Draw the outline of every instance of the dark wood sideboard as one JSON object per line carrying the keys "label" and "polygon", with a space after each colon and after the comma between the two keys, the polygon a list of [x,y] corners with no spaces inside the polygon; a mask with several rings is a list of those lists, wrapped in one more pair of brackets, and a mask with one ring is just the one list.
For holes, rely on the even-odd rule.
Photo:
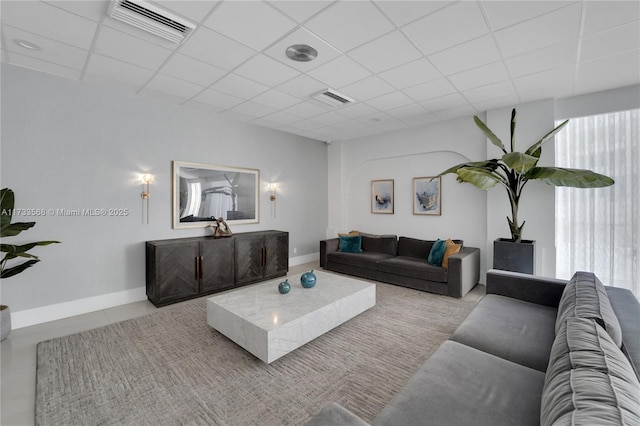
{"label": "dark wood sideboard", "polygon": [[146,292],[149,300],[158,307],[257,282],[285,275],[288,270],[289,232],[270,230],[234,234],[232,237],[216,239],[212,237],[196,237],[150,241],[146,241]]}

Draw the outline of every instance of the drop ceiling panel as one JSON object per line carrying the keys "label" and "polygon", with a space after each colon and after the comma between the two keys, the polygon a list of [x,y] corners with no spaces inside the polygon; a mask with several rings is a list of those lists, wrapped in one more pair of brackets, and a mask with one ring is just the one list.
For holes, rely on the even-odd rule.
{"label": "drop ceiling panel", "polygon": [[603,90],[608,87],[610,81],[613,80],[624,86],[628,85],[637,84],[637,80],[640,75],[640,50],[635,50],[597,60],[579,64],[575,85],[576,92],[580,94]]}
{"label": "drop ceiling panel", "polygon": [[233,108],[232,111],[253,117],[258,118],[276,112],[276,109],[254,102],[249,101],[241,104]]}
{"label": "drop ceiling panel", "polygon": [[236,67],[254,55],[255,51],[231,39],[204,27],[199,27],[189,38],[187,42],[179,48],[181,53],[226,70],[230,70]]}
{"label": "drop ceiling panel", "polygon": [[283,109],[296,104],[300,103],[300,99],[291,95],[282,92],[274,89],[259,95],[252,99],[255,102],[277,109]]}
{"label": "drop ceiling panel", "polygon": [[425,1],[403,0],[396,0],[394,1],[376,1],[375,3],[383,12],[388,18],[398,26],[402,26],[454,3],[453,1]]}
{"label": "drop ceiling panel", "polygon": [[414,101],[410,98],[401,92],[394,92],[368,100],[367,104],[377,109],[386,111],[392,109],[414,103]]}
{"label": "drop ceiling panel", "polygon": [[124,33],[120,32],[109,27],[103,26],[98,36],[95,47],[95,52],[125,62],[145,68],[153,70],[161,66],[167,59],[172,51]]}
{"label": "drop ceiling panel", "polygon": [[77,15],[91,20],[98,23],[106,14],[109,6],[109,0],[81,1],[61,1],[43,0],[52,6],[59,8]]}
{"label": "drop ceiling panel", "polygon": [[614,2],[606,1],[588,1],[584,2],[584,34],[587,35],[606,30],[621,25],[636,22],[640,19],[640,2],[633,0],[631,1],[618,1]]}
{"label": "drop ceiling panel", "polygon": [[235,74],[229,74],[224,77],[211,86],[213,89],[233,95],[242,99],[249,99],[262,93],[268,90],[268,86],[255,82]]}
{"label": "drop ceiling panel", "polygon": [[417,101],[425,100],[439,97],[456,92],[456,89],[445,79],[438,79],[436,80],[407,88],[403,90],[405,94]]}
{"label": "drop ceiling panel", "polygon": [[340,92],[348,97],[355,99],[357,101],[364,101],[394,91],[394,88],[383,80],[376,76],[371,76],[350,85],[340,88]]}
{"label": "drop ceiling panel", "polygon": [[[513,80],[516,89],[519,95],[531,93],[536,90],[543,90],[549,93],[550,91],[559,90],[572,84],[575,73],[575,66],[570,66],[568,67],[560,68],[517,78]],[[540,85],[543,81],[547,81],[544,85]]]}
{"label": "drop ceiling panel", "polygon": [[89,60],[86,71],[87,74],[99,77],[102,79],[110,79],[116,81],[120,81],[133,86],[137,90],[147,82],[152,77],[153,72],[147,69],[98,54],[93,54]]}
{"label": "drop ceiling panel", "polygon": [[78,79],[81,73],[80,70],[67,67],[46,61],[44,61],[34,57],[26,56],[16,53],[11,53],[12,63],[19,66],[43,72],[70,79]]}
{"label": "drop ceiling panel", "polygon": [[430,111],[433,112],[441,111],[468,105],[468,101],[461,95],[457,93],[453,93],[451,94],[436,98],[427,100],[419,103],[424,107]]}
{"label": "drop ceiling panel", "polygon": [[261,50],[283,35],[295,28],[296,23],[275,8],[264,2],[247,1],[222,2],[205,23],[207,27],[242,43],[256,50]]}
{"label": "drop ceiling panel", "polygon": [[344,1],[335,3],[309,21],[305,25],[309,30],[341,51],[345,52],[354,48],[393,30],[394,26],[372,3],[365,1]]}
{"label": "drop ceiling panel", "polygon": [[449,81],[459,90],[462,91],[485,85],[499,82],[509,80],[510,76],[501,60],[496,62],[448,76]]}
{"label": "drop ceiling panel", "polygon": [[298,23],[302,23],[333,3],[333,0],[318,1],[316,0],[307,0],[303,1],[297,0],[278,0],[274,1],[269,1],[270,4],[284,13],[289,17]]}
{"label": "drop ceiling panel", "polygon": [[202,86],[208,86],[224,76],[227,72],[221,69],[181,54],[175,54],[168,60],[160,70],[161,73],[175,77]]}
{"label": "drop ceiling panel", "polygon": [[355,82],[371,75],[371,72],[366,69],[350,58],[346,56],[345,55],[309,72],[310,76],[324,83],[330,87],[339,88]]}
{"label": "drop ceiling panel", "polygon": [[581,50],[580,57],[581,62],[589,61],[624,52],[640,48],[640,22],[636,22],[585,37],[584,37]]}
{"label": "drop ceiling panel", "polygon": [[474,68],[500,60],[502,59],[496,47],[491,36],[487,35],[429,56],[429,59],[439,71],[446,75]]}
{"label": "drop ceiling panel", "polygon": [[194,96],[203,90],[203,86],[198,85],[166,75],[160,74],[156,74],[144,88],[169,94],[178,98],[180,98],[184,101]]}
{"label": "drop ceiling panel", "polygon": [[442,77],[442,75],[428,60],[423,58],[418,60],[379,74],[381,78],[382,78],[397,88],[401,89],[419,84],[419,83],[431,81]]}
{"label": "drop ceiling panel", "polygon": [[430,114],[423,106],[417,103],[413,103],[397,108],[391,109],[386,111],[389,115],[399,120],[405,121],[412,118],[425,115]]}
{"label": "drop ceiling panel", "polygon": [[541,1],[537,0],[533,1],[504,1],[500,2],[494,1],[482,1],[481,4],[488,18],[493,30],[498,30],[542,15],[573,3],[569,1]]}
{"label": "drop ceiling panel", "polygon": [[203,92],[199,94],[193,99],[194,101],[210,105],[223,110],[229,109],[243,102],[243,100],[235,96],[213,89],[208,89]]}
{"label": "drop ceiling panel", "polygon": [[307,99],[317,92],[327,88],[326,84],[319,81],[304,74],[287,81],[287,82],[277,86],[277,90],[302,99]]}
{"label": "drop ceiling panel", "polygon": [[414,61],[422,57],[421,53],[412,45],[400,31],[394,31],[349,52],[349,56],[370,70],[377,73]]}
{"label": "drop ceiling panel", "polygon": [[209,0],[205,1],[197,0],[155,0],[154,3],[159,6],[175,14],[197,23],[202,21],[219,2],[216,0]]}
{"label": "drop ceiling panel", "polygon": [[296,116],[303,118],[310,118],[327,112],[332,108],[318,102],[312,100],[308,100],[295,105],[284,110],[284,111]]}
{"label": "drop ceiling panel", "polygon": [[503,81],[501,82],[495,83],[472,89],[467,90],[463,92],[464,97],[472,104],[481,102],[484,100],[488,100],[510,96],[515,96],[516,94],[515,90],[511,81]]}
{"label": "drop ceiling panel", "polygon": [[567,43],[563,43],[510,58],[504,61],[512,77],[518,77],[544,71],[555,68],[559,68],[573,64],[575,64],[578,54],[579,44],[577,40],[572,40]]}
{"label": "drop ceiling panel", "polygon": [[[341,52],[304,28],[299,28],[276,43],[265,51],[265,54],[281,62],[302,72],[307,72],[312,69],[316,68],[340,56]],[[293,61],[285,55],[287,48],[296,44],[305,44],[310,46],[317,50],[319,54],[315,60],[307,62],[299,62]]]}
{"label": "drop ceiling panel", "polygon": [[477,3],[469,1],[463,1],[448,6],[404,27],[403,31],[425,55],[431,54],[487,34],[489,31]]}
{"label": "drop ceiling panel", "polygon": [[301,120],[301,117],[283,111],[279,111],[265,116],[261,119],[267,120],[280,125],[288,125],[297,121]]}
{"label": "drop ceiling panel", "polygon": [[234,73],[260,83],[274,87],[299,75],[301,73],[271,58],[264,55],[256,55],[235,69]]}

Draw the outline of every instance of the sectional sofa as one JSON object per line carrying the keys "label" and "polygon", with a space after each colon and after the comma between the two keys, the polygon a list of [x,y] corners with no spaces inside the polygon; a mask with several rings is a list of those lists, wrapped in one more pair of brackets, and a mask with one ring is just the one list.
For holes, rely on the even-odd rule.
{"label": "sectional sofa", "polygon": [[320,241],[320,266],[328,270],[435,293],[460,298],[466,294],[478,283],[480,271],[480,249],[472,247],[465,247],[462,240],[452,240],[456,243],[462,245],[461,251],[448,257],[448,267],[435,266],[426,261],[435,241],[392,235],[380,235],[361,233],[361,253],[342,252],[339,248],[339,237]]}
{"label": "sectional sofa", "polygon": [[[487,294],[448,340],[437,349],[374,420],[373,425],[566,425],[640,425],[640,304],[629,290],[604,286],[592,273],[578,272],[569,282],[560,280],[491,269],[487,274]],[[330,425],[368,425],[362,420],[335,402],[325,407],[307,422],[307,426]]]}

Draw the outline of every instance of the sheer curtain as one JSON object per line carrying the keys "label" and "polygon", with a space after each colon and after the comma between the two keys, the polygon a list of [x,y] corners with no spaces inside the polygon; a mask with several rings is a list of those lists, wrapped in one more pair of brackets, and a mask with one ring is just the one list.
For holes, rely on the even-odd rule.
{"label": "sheer curtain", "polygon": [[568,124],[555,138],[555,148],[556,166],[587,169],[613,177],[616,183],[611,187],[594,189],[556,188],[556,277],[569,279],[576,270],[593,271],[604,284],[632,290],[636,297],[640,297],[640,259],[638,251],[640,244],[640,150],[639,135],[640,109],[571,119]]}

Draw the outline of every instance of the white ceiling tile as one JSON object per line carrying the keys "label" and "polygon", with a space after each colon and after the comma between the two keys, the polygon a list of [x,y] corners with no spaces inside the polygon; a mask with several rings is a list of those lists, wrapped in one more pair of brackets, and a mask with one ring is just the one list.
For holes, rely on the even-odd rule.
{"label": "white ceiling tile", "polygon": [[255,56],[235,69],[234,73],[250,79],[257,82],[270,86],[276,86],[299,75],[301,73],[267,56],[261,54]]}
{"label": "white ceiling tile", "polygon": [[371,76],[353,84],[340,88],[341,93],[358,101],[364,101],[393,91],[395,89],[384,81],[376,76]]}
{"label": "white ceiling tile", "polygon": [[460,107],[470,104],[461,94],[455,93],[451,94],[421,102],[420,101],[421,105],[428,109],[429,111],[433,112],[451,109]]}
{"label": "white ceiling tile", "polygon": [[258,118],[251,121],[251,124],[263,127],[274,129],[278,129],[281,125],[264,119],[262,118]]}
{"label": "white ceiling tile", "polygon": [[[13,53],[51,63],[78,70],[82,70],[88,57],[88,51],[43,37],[23,31],[13,27],[5,25],[2,29],[6,48],[9,54]],[[21,47],[15,43],[15,39],[22,40],[27,40],[37,44],[42,48],[39,50],[32,50]]]}
{"label": "white ceiling tile", "polygon": [[640,21],[584,37],[581,48],[580,58],[580,62],[588,61],[623,52],[640,48]]}
{"label": "white ceiling tile", "polygon": [[542,1],[538,0],[532,1],[485,1],[481,2],[493,30],[497,30],[512,25],[522,22],[568,5],[574,2],[566,1]]}
{"label": "white ceiling tile", "polygon": [[40,1],[2,1],[2,22],[9,25],[80,48],[89,49],[97,29],[97,23]]}
{"label": "white ceiling tile", "polygon": [[342,87],[367,77],[372,73],[347,56],[342,56],[307,73],[312,77],[325,83],[330,87]]}
{"label": "white ceiling tile", "polygon": [[487,35],[471,41],[456,46],[429,56],[428,58],[438,70],[447,75],[485,65],[502,59],[496,47],[491,36]]}
{"label": "white ceiling tile", "polygon": [[308,100],[295,105],[286,109],[282,111],[298,116],[302,118],[310,118],[327,112],[331,107],[318,103],[313,100]]}
{"label": "white ceiling tile", "polygon": [[463,117],[472,115],[477,112],[472,106],[468,105],[463,105],[465,106],[461,106],[444,110],[438,111],[433,114],[441,120],[446,120],[450,119]]}
{"label": "white ceiling tile", "polygon": [[577,58],[579,45],[578,40],[573,40],[566,43],[556,45],[517,56],[505,60],[505,63],[512,77],[517,77],[551,69],[567,66],[575,63]]}
{"label": "white ceiling tile", "polygon": [[420,101],[439,97],[456,92],[456,89],[445,79],[440,79],[421,84],[404,89],[403,92],[415,100]]}
{"label": "white ceiling tile", "polygon": [[288,125],[297,121],[301,120],[301,117],[289,113],[287,112],[279,111],[262,117],[262,119],[267,120],[280,125]]}
{"label": "white ceiling tile", "polygon": [[152,71],[144,68],[97,54],[92,54],[89,60],[86,71],[88,81],[89,75],[101,77],[103,79],[111,79],[124,82],[133,86],[138,89],[146,83],[153,75]]}
{"label": "white ceiling tile", "polygon": [[291,1],[287,0],[268,1],[270,3],[298,23],[302,23],[328,6],[334,1],[332,0],[304,0],[306,1],[295,0]]}
{"label": "white ceiling tile", "polygon": [[323,125],[319,123],[312,120],[301,120],[288,125],[291,127],[307,131],[317,129],[323,126]]}
{"label": "white ceiling tile", "polygon": [[212,89],[208,89],[203,92],[193,99],[194,101],[210,105],[222,109],[230,109],[244,101],[237,97]]}
{"label": "white ceiling tile", "polygon": [[214,0],[203,1],[201,0],[155,0],[154,3],[163,8],[173,13],[181,16],[197,24],[202,21],[213,8],[217,5],[218,1]]}
{"label": "white ceiling tile", "polygon": [[160,70],[163,74],[168,75],[203,86],[208,86],[225,75],[227,72],[221,69],[197,60],[190,57],[179,54],[174,54],[164,65]]}
{"label": "white ceiling tile", "polygon": [[467,90],[463,92],[464,97],[472,104],[497,98],[503,98],[509,96],[515,96],[516,94],[515,90],[511,81],[505,81],[496,83],[485,86]]}
{"label": "white ceiling tile", "polygon": [[274,89],[266,92],[253,98],[252,101],[277,109],[282,109],[300,103],[300,99],[296,97],[290,95]]}
{"label": "white ceiling tile", "polygon": [[147,85],[145,89],[153,90],[159,92],[163,92],[183,99],[183,101],[188,99],[194,96],[203,90],[203,86],[198,85],[166,75],[160,74],[156,74],[153,78]]}
{"label": "white ceiling tile", "polygon": [[165,91],[158,91],[147,88],[143,88],[138,94],[148,97],[157,99],[162,101],[180,105],[184,103],[185,99],[184,97],[171,94]]}
{"label": "white ceiling tile", "polygon": [[628,85],[637,84],[640,73],[640,50],[635,50],[593,61],[582,63],[579,64],[575,86],[576,94],[582,94],[590,92],[603,90],[611,87],[611,82],[615,80],[617,87],[623,87]]}
{"label": "white ceiling tile", "polygon": [[403,31],[421,50],[426,55],[431,54],[473,39],[488,33],[488,29],[477,3],[468,1],[462,1],[446,7],[434,13],[404,27]]}
{"label": "white ceiling tile", "polygon": [[232,1],[222,3],[205,22],[206,26],[256,50],[261,50],[284,35],[295,27],[296,23],[279,11],[263,2],[249,1]]}
{"label": "white ceiling tile", "polygon": [[99,34],[95,47],[95,52],[126,62],[146,68],[151,69],[157,69],[168,57],[171,53],[171,51],[156,45],[110,28],[103,26]]}
{"label": "white ceiling tile", "polygon": [[226,70],[231,70],[254,55],[255,51],[229,38],[203,27],[199,27],[187,40],[180,48],[179,52],[186,55]]}
{"label": "white ceiling tile", "polygon": [[[336,49],[305,29],[299,28],[276,43],[265,51],[265,54],[283,63],[300,71],[305,72],[324,64],[340,56],[341,52]],[[304,44],[312,47],[317,50],[318,55],[314,60],[306,62],[300,62],[294,61],[286,56],[286,52],[287,48],[296,44]]]}
{"label": "white ceiling tile", "polygon": [[260,94],[268,90],[269,87],[234,74],[229,74],[218,81],[210,88],[227,93],[243,99],[249,99]]}
{"label": "white ceiling tile", "polygon": [[584,1],[584,11],[585,17],[583,30],[585,35],[591,34],[612,28],[616,26],[638,21],[640,18],[640,1]]}
{"label": "white ceiling tile", "polygon": [[514,107],[520,103],[518,96],[514,95],[501,98],[497,98],[489,100],[484,100],[480,102],[472,103],[473,107],[479,112],[482,112],[500,108],[509,107]]}
{"label": "white ceiling tile", "polygon": [[106,15],[110,4],[110,0],[77,1],[76,1],[43,0],[47,3],[51,5],[91,20],[97,22],[104,16]]}
{"label": "white ceiling tile", "polygon": [[575,66],[570,66],[541,72],[534,74],[513,79],[514,84],[518,93],[519,94],[538,91],[541,99],[545,97],[555,97],[554,92],[558,92],[567,86],[572,88],[575,74]]}
{"label": "white ceiling tile", "polygon": [[346,120],[346,117],[343,116],[332,111],[325,113],[314,117],[314,121],[330,126],[335,124],[340,123]]}
{"label": "white ceiling tile", "polygon": [[433,1],[395,0],[391,1],[387,0],[382,0],[375,2],[382,10],[397,26],[401,27],[408,23],[426,15],[434,12],[455,2],[452,1]]}
{"label": "white ceiling tile", "polygon": [[372,3],[363,1],[347,1],[345,2],[336,2],[324,11],[306,23],[306,27],[315,34],[332,45],[344,52],[367,42],[394,29],[394,25],[385,17],[379,11]]}
{"label": "white ceiling tile", "polygon": [[257,117],[262,117],[268,114],[276,112],[276,109],[261,104],[249,101],[250,102],[245,102],[233,108],[232,107],[232,111],[246,115]]}
{"label": "white ceiling tile", "polygon": [[575,4],[549,13],[517,25],[497,31],[494,34],[503,55],[507,58],[571,40],[579,36],[579,31],[581,15],[581,4]]}
{"label": "white ceiling tile", "polygon": [[349,56],[372,71],[378,73],[410,62],[422,57],[422,55],[406,38],[400,31],[394,31],[349,52]]}
{"label": "white ceiling tile", "polygon": [[344,116],[348,118],[357,118],[373,114],[377,112],[377,110],[363,103],[357,103],[343,107],[336,111],[339,114]]}
{"label": "white ceiling tile", "polygon": [[277,90],[302,99],[307,99],[316,93],[327,88],[327,85],[308,76],[303,74],[277,87]]}
{"label": "white ceiling tile", "polygon": [[379,76],[397,88],[401,89],[440,78],[443,76],[427,59],[420,59],[418,60],[379,74]]}
{"label": "white ceiling tile", "polygon": [[424,115],[429,113],[423,106],[417,103],[414,103],[397,108],[385,110],[386,113],[395,118],[401,120],[405,120],[413,118],[417,116]]}
{"label": "white ceiling tile", "polygon": [[414,103],[414,101],[410,98],[401,92],[394,92],[372,99],[368,100],[367,103],[368,104],[379,110],[384,111]]}
{"label": "white ceiling tile", "polygon": [[450,82],[459,90],[465,90],[507,80],[510,78],[509,74],[504,66],[503,62],[499,61],[459,73],[448,76]]}
{"label": "white ceiling tile", "polygon": [[51,74],[70,79],[77,80],[80,76],[80,70],[71,68],[38,59],[38,58],[26,56],[15,53],[11,53],[11,64]]}
{"label": "white ceiling tile", "polygon": [[182,105],[186,107],[195,109],[200,111],[204,111],[216,114],[224,110],[224,108],[220,108],[213,105],[200,102],[196,101],[192,99],[183,104]]}
{"label": "white ceiling tile", "polygon": [[249,122],[255,119],[255,117],[232,111],[233,110],[228,110],[222,112],[218,114],[218,116],[236,121]]}
{"label": "white ceiling tile", "polygon": [[103,28],[108,27],[119,32],[127,34],[136,38],[173,51],[178,47],[178,44],[159,36],[122,21],[106,16],[103,22]]}

